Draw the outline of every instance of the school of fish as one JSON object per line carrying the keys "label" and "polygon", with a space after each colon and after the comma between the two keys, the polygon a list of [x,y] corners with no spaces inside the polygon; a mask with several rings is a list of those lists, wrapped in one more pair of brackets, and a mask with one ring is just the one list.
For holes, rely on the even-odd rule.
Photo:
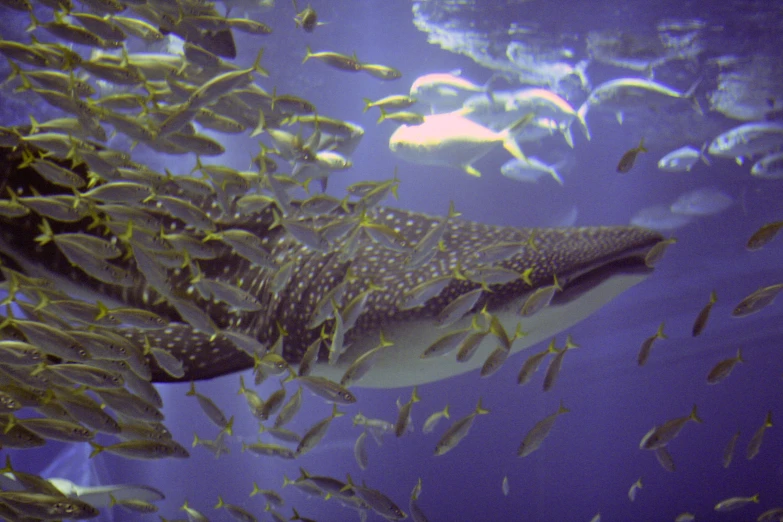
{"label": "school of fish", "polygon": [[[547,345],[522,360],[516,383],[525,386],[542,367],[542,392],[554,389],[568,353],[580,347],[570,336],[554,337],[622,291],[646,278],[675,240],[635,226],[550,229],[492,227],[462,220],[453,205],[440,217],[380,206],[399,191],[400,179],[354,182],[342,198],[326,194],[330,177],[348,169],[366,131],[359,125],[320,114],[308,100],[270,88],[262,41],[277,32],[314,32],[323,24],[314,8],[293,5],[291,28],[273,28],[260,21],[265,10],[292,8],[263,0],[83,0],[0,0],[0,12],[12,10],[29,18],[29,41],[0,40],[0,52],[10,65],[3,91],[46,105],[60,117],[0,128],[0,444],[6,451],[0,474],[0,518],[15,521],[89,519],[117,506],[139,517],[155,512],[165,493],[142,485],[89,488],[24,472],[24,456],[52,441],[91,446],[90,459],[104,452],[132,460],[185,459],[200,446],[218,457],[236,448],[262,458],[297,459],[300,476],[279,483],[355,510],[361,521],[372,513],[385,519],[426,521],[420,478],[404,509],[382,491],[356,479],[308,472],[307,455],[325,441],[332,423],[348,416],[358,431],[353,454],[361,471],[371,465],[366,438],[411,437],[421,385],[475,369],[488,378],[523,348]],[[559,186],[568,183],[568,175],[524,152],[525,145],[559,133],[570,148],[589,146],[588,112],[612,111],[622,124],[624,113],[685,103],[701,114],[698,78],[683,92],[649,79],[617,78],[592,88],[578,109],[553,91],[533,86],[509,92],[473,83],[457,73],[431,73],[413,80],[409,93],[364,100],[365,111],[378,109],[379,120],[398,124],[388,143],[393,154],[411,163],[456,169],[474,177],[499,175],[481,172],[474,164],[500,146],[514,157],[500,174],[526,183],[550,176]],[[688,144],[662,157],[657,166],[664,172],[686,172],[724,157],[751,164],[753,177],[783,179],[783,124],[765,121],[742,123],[697,148]],[[215,520],[312,520],[285,503],[279,492],[250,483],[244,499],[231,490],[214,499]],[[162,397],[153,382],[191,382],[186,396],[218,430],[212,440],[195,436],[189,449],[166,428]],[[420,431],[440,434],[431,452],[441,458],[477,430],[496,406],[479,400],[472,409],[445,406],[427,415]],[[263,436],[254,441],[236,437],[233,416],[200,391],[196,381],[252,369],[253,383],[239,376],[237,386]],[[336,70],[400,83],[404,70],[360,60],[355,52],[316,51],[301,43],[302,68],[317,61]],[[640,442],[668,472],[676,468],[667,444],[702,421],[695,404],[680,417],[657,420]],[[590,291],[579,284],[629,277],[615,293],[558,328],[540,329],[541,317],[585,300]],[[571,410],[561,401],[559,407],[519,434],[518,458],[542,450]],[[721,193],[707,189],[684,195],[664,211],[685,217],[717,213],[734,203]],[[263,140],[244,171],[201,160],[225,154],[227,144],[213,135],[247,135]],[[362,387],[411,387],[386,419],[364,417],[360,411]],[[772,305],[783,286],[778,280],[750,293],[733,308],[733,317],[746,317]],[[136,147],[193,164],[192,176],[173,175],[133,160]],[[306,401],[329,404],[330,410],[301,433],[286,428]],[[716,386],[746,361],[740,347],[735,355],[716,362],[703,379]],[[667,335],[664,322],[641,343],[637,365],[652,364]],[[756,252],[775,239],[783,220],[765,224],[749,237],[745,249]],[[616,173],[629,173],[648,150],[642,135],[619,160]],[[692,336],[704,333],[719,291],[712,291],[693,318]],[[765,431],[774,426],[770,410],[746,446],[747,461],[759,455]],[[247,68],[234,63],[240,33],[259,49]],[[433,325],[417,346],[399,330],[416,321]],[[714,511],[730,511],[761,500],[754,495],[723,499]],[[181,52],[136,51],[167,39],[181,40]],[[184,498],[181,509],[190,521],[210,520]],[[721,464],[729,468],[740,433],[729,439]],[[627,491],[630,502],[646,492],[641,477]],[[266,380],[276,383],[274,392],[262,398],[255,389]],[[783,508],[772,508],[757,520],[782,520]],[[514,494],[508,477],[498,477],[503,495]],[[684,512],[676,520],[694,520]]]}

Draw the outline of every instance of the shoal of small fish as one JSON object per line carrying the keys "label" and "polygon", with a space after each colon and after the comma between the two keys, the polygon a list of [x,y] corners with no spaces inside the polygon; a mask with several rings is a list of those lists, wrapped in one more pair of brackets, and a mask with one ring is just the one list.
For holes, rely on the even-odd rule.
{"label": "shoal of small fish", "polygon": [[[317,181],[325,188],[331,173],[351,167],[350,157],[364,131],[352,123],[316,116],[313,105],[297,96],[264,91],[255,81],[265,73],[262,49],[251,67],[243,69],[229,62],[236,54],[230,31],[262,36],[273,30],[258,20],[222,17],[211,3],[193,2],[87,0],[82,13],[69,1],[1,0],[1,8],[30,13],[31,43],[0,41],[0,50],[13,70],[7,82],[63,112],[62,118],[0,129],[0,145],[18,150],[23,162],[50,184],[73,191],[73,195],[43,196],[31,191],[0,200],[0,215],[9,220],[38,214],[37,243],[56,247],[70,263],[107,285],[131,286],[131,276],[110,260],[131,255],[150,286],[170,301],[192,326],[212,337],[221,333],[207,315],[167,292],[166,273],[189,266],[193,291],[240,314],[263,306],[248,292],[200,273],[197,263],[228,247],[250,262],[276,270],[280,289],[292,276],[290,266],[279,266],[264,245],[242,233],[216,232],[213,217],[188,201],[208,194],[222,204],[235,198],[238,209],[276,207],[274,226],[313,250],[328,249],[336,236],[362,232],[389,248],[403,248],[400,237],[362,212],[331,222],[335,230],[311,227],[293,218],[290,190]],[[347,371],[340,383],[308,375],[305,368],[323,346],[336,358],[366,295],[338,311],[342,296],[329,295],[310,322],[312,329],[333,318],[335,327],[313,342],[296,373],[282,357],[283,331],[275,345],[261,349],[238,333],[223,333],[255,358],[255,384],[274,377],[280,388],[263,399],[240,378],[239,388],[253,417],[274,442],[238,442],[232,431],[234,420],[192,383],[187,394],[219,431],[212,440],[195,436],[190,450],[173,439],[163,423],[162,402],[151,382],[150,360],[173,378],[184,376],[183,363],[166,350],[123,337],[123,324],[151,332],[170,326],[151,310],[87,303],[55,289],[51,282],[3,268],[4,308],[0,325],[0,442],[5,448],[32,449],[53,441],[91,444],[93,456],[105,452],[133,459],[185,458],[198,446],[219,457],[234,447],[265,458],[303,459],[358,398],[349,388],[366,373],[378,351],[389,347],[384,339]],[[595,87],[578,111],[550,91],[530,90],[486,96],[487,88],[455,75],[435,74],[416,79],[409,93],[365,102],[365,109],[380,108],[380,120],[426,129],[435,120],[417,112],[398,111],[419,102],[459,112],[451,120],[471,119],[475,123],[435,144],[443,149],[482,139],[487,151],[501,143],[517,158],[502,174],[525,182],[545,174],[563,182],[554,167],[524,156],[511,136],[559,133],[573,147],[570,125],[576,121],[588,138],[587,113],[605,109],[622,115],[627,94],[634,92],[646,108],[695,101],[696,83],[685,93],[652,81],[622,78]],[[254,159],[257,170],[241,171],[197,163],[203,179],[177,179],[132,162],[127,153],[107,148],[105,124],[131,141],[170,155],[220,156],[224,145],[196,129],[267,135],[275,151],[262,150]],[[752,122],[730,129],[699,149],[683,146],[660,159],[659,168],[670,172],[689,171],[709,155],[754,162],[750,173],[760,178],[783,178],[783,126],[774,122]],[[65,494],[47,481],[16,468],[8,458],[2,472],[23,486],[19,491],[0,491],[0,516],[13,520],[87,519],[97,516],[99,508]],[[408,515],[384,493],[359,481],[309,473],[302,465],[298,479],[282,481],[308,495],[335,500],[357,511],[362,521],[370,511],[393,521]],[[466,360],[483,337],[494,336],[500,346],[481,370],[482,377],[495,372],[522,331],[508,333],[490,313],[483,310],[466,330],[448,332],[421,357],[453,353]],[[359,434],[353,450],[360,469],[369,467],[367,435],[380,443],[386,435],[408,436],[420,397],[416,388],[387,420],[351,415]],[[432,449],[436,457],[453,450],[492,410],[480,402],[454,419],[448,405],[429,414],[421,430],[428,433],[449,422]],[[675,469],[666,445],[701,420],[695,405],[679,417],[659,420],[640,441],[640,449],[653,451],[665,470]],[[543,392],[552,389],[570,350],[577,347],[570,338],[559,348],[553,338],[547,348],[524,359],[517,384],[525,385],[543,367]],[[368,74],[383,81],[399,79],[403,74],[393,67],[361,61],[356,55],[303,48],[303,63],[315,60],[344,72]],[[667,211],[679,217],[719,213],[734,202],[724,193],[708,188],[688,193],[649,219],[660,220]],[[569,408],[562,404],[520,434],[519,458],[540,450]],[[284,428],[314,394],[332,405],[332,411],[300,434]],[[735,318],[753,314],[772,304],[783,286],[776,282],[751,293],[732,310]],[[186,39],[183,54],[128,53],[129,43],[160,41],[170,32]],[[368,183],[354,186],[356,208],[369,210],[396,189],[396,183]],[[336,211],[345,201],[318,194],[297,202],[315,217]],[[706,382],[717,385],[746,360],[739,349],[735,356],[720,360],[706,373]],[[640,367],[653,360],[667,337],[663,324],[642,342],[637,361]],[[776,238],[783,221],[767,223],[748,235],[747,250],[758,250]],[[269,515],[278,521],[290,518],[277,511],[284,503],[278,492],[253,485],[248,497],[262,496]],[[532,295],[519,314],[529,316],[547,305],[559,288],[556,282]],[[455,301],[439,320],[446,326],[473,308],[481,291]],[[760,453],[765,431],[774,425],[771,411],[760,422],[744,453],[749,461]],[[311,33],[321,24],[313,7],[295,8],[295,26]],[[111,240],[62,227],[90,216],[107,231]],[[111,504],[135,513],[153,513],[157,506],[140,498],[112,498]],[[422,264],[439,242],[437,226],[419,249],[410,250],[410,265]],[[713,291],[694,318],[693,337],[703,333],[718,295]],[[257,520],[253,513],[218,496],[215,507],[237,520]],[[761,501],[758,495],[729,497],[716,504],[715,511],[728,511]],[[616,171],[629,173],[645,149],[643,139],[621,157]],[[407,508],[413,520],[427,520],[420,506],[421,479],[411,493]],[[435,281],[410,296],[411,307],[438,293]],[[412,161],[448,165],[433,148]],[[293,176],[271,176],[278,164],[271,154],[292,165]],[[730,467],[740,432],[727,443],[722,465]],[[500,271],[472,276],[487,285],[489,278],[525,277]],[[118,92],[93,98],[97,81],[115,86]],[[181,509],[191,521],[208,519],[185,501]],[[630,502],[645,493],[642,477],[627,491]],[[263,3],[231,1],[226,8],[272,7]],[[174,219],[191,225],[188,232],[164,230]],[[772,508],[757,520],[780,519],[782,508]],[[479,172],[470,165],[480,154],[456,166],[475,176]],[[295,123],[310,129],[308,137],[285,130]],[[74,44],[90,53],[88,57],[50,41]],[[90,169],[86,178],[73,170],[82,163]],[[506,476],[500,485],[504,496],[512,491]],[[649,265],[655,264],[663,252],[650,253]],[[309,520],[292,507],[293,520]],[[147,210],[159,213],[161,220],[150,220]],[[498,114],[513,121],[500,125]],[[693,520],[685,512],[675,520]],[[442,93],[459,92],[456,100]]]}

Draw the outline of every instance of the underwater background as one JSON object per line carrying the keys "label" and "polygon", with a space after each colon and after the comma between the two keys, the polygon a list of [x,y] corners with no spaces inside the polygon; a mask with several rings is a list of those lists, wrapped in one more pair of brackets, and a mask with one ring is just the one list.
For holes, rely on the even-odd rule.
{"label": "underwater background", "polygon": [[[159,384],[167,427],[190,452],[189,459],[131,460],[104,454],[89,459],[90,446],[49,442],[42,448],[0,451],[0,459],[9,453],[16,469],[71,480],[79,485],[144,484],[166,493],[158,512],[167,519],[183,518],[183,501],[213,520],[232,520],[226,510],[213,510],[219,496],[254,513],[259,520],[272,520],[260,496],[249,496],[254,484],[279,491],[286,503],[276,510],[322,521],[357,520],[354,510],[283,484],[283,477],[298,478],[300,465],[312,474],[355,479],[383,492],[406,512],[411,491],[421,478],[420,507],[431,521],[590,521],[598,512],[603,521],[664,521],[690,511],[697,520],[748,521],[783,503],[783,430],[776,424],[781,415],[783,315],[779,301],[749,317],[732,318],[732,309],[754,290],[783,282],[782,246],[779,238],[756,252],[745,249],[746,240],[762,225],[783,219],[783,180],[750,175],[752,162],[714,156],[685,172],[665,172],[657,168],[657,159],[685,144],[697,148],[745,121],[777,121],[783,101],[783,3],[776,1],[487,1],[313,1],[322,24],[310,34],[295,27],[293,6],[282,0],[250,14],[274,29],[270,36],[251,36],[235,31],[238,64],[250,64],[261,46],[268,75],[258,85],[306,98],[323,114],[362,125],[366,135],[351,157],[353,167],[330,176],[327,192],[339,197],[356,181],[400,178],[399,197],[385,205],[445,216],[451,201],[464,219],[494,225],[550,227],[638,224],[677,238],[651,276],[557,337],[560,345],[569,333],[579,348],[569,351],[555,386],[542,391],[543,366],[524,387],[515,378],[527,356],[546,348],[547,341],[510,357],[494,375],[482,379],[476,371],[417,387],[421,400],[412,407],[413,433],[367,440],[369,466],[363,471],[354,459],[354,443],[363,430],[351,422],[356,413],[395,422],[397,405],[412,396],[410,387],[390,389],[357,388],[359,400],[333,421],[326,437],[307,456],[289,461],[242,452],[239,445],[257,440],[258,422],[248,413],[236,373],[197,383],[197,389],[235,419],[228,453],[216,457],[203,447],[189,447],[194,435],[213,440],[219,431],[187,394],[189,383]],[[591,139],[575,129],[571,148],[560,133],[520,144],[525,154],[561,167],[562,187],[547,177],[531,183],[507,178],[499,170],[511,156],[499,146],[475,163],[483,175],[478,179],[453,168],[406,163],[388,149],[395,122],[376,123],[377,109],[365,112],[363,99],[408,93],[411,83],[423,74],[458,71],[461,77],[502,92],[535,85],[554,91],[578,109],[593,88],[614,78],[650,77],[683,93],[695,84],[701,114],[688,102],[655,109],[641,100],[618,121],[613,111],[593,111],[587,118]],[[312,60],[302,64],[306,47],[340,52],[401,70],[402,78],[391,82],[338,70]],[[702,423],[688,422],[668,447],[676,469],[668,471],[638,442],[653,427],[688,414],[695,403]],[[0,92],[0,125],[25,125],[30,115],[43,122],[61,113],[9,87]],[[227,148],[209,162],[245,170],[260,140],[244,135],[209,134]],[[479,399],[490,414],[477,416],[468,436],[445,456],[432,455],[439,437],[450,423],[471,413]],[[195,164],[195,155],[167,156],[139,144],[132,158],[157,170],[187,176]],[[540,420],[556,411],[561,402],[567,407],[538,451],[522,459],[515,454],[522,438]],[[4,40],[28,41],[28,16],[0,4],[0,34]],[[331,406],[310,398],[287,427],[300,434],[330,413]],[[740,348],[743,360],[723,382],[708,385],[707,374],[718,362],[734,357]],[[746,447],[771,410],[772,421],[756,458],[746,459]],[[644,138],[645,149],[627,175],[616,172],[617,161]],[[637,364],[638,349],[663,323],[667,338],[657,340],[644,367]],[[158,520],[158,514],[143,515],[114,509],[95,520],[113,521]],[[715,290],[717,297],[704,332],[694,338],[691,327]],[[451,420],[442,419],[433,434],[421,433],[425,418],[449,404]],[[758,500],[729,513],[713,509],[723,499],[755,496]],[[686,214],[667,210],[685,193],[703,189]],[[739,429],[736,451],[729,468],[722,466],[724,449]],[[255,389],[264,398],[280,387],[274,376]],[[643,485],[631,502],[628,490],[640,477]],[[2,60],[0,78],[11,72]],[[367,520],[382,520],[369,511]]]}

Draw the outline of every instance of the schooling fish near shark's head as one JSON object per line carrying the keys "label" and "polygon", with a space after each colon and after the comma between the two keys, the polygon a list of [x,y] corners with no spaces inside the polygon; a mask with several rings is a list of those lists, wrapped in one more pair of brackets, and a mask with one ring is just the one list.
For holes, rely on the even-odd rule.
{"label": "schooling fish near shark's head", "polygon": [[[382,336],[393,344],[382,350],[357,386],[396,387],[436,381],[478,368],[497,343],[487,335],[473,357],[462,363],[449,356],[421,359],[421,354],[438,339],[454,330],[488,330],[492,317],[510,333],[519,328],[528,334],[513,342],[513,353],[560,332],[596,311],[622,291],[643,280],[651,271],[644,263],[645,254],[662,239],[658,233],[635,227],[596,227],[540,229],[495,226],[384,207],[366,208],[358,218],[350,212],[295,219],[295,201],[289,217],[281,218],[272,205],[247,215],[221,213],[212,200],[192,200],[215,224],[214,237],[236,230],[258,240],[271,262],[252,262],[240,243],[217,243],[213,255],[190,260],[189,268],[160,268],[159,276],[166,279],[159,284],[138,253],[150,250],[130,242],[130,255],[112,260],[112,265],[128,272],[130,283],[112,284],[75,265],[53,245],[33,241],[42,219],[34,212],[18,218],[1,218],[0,250],[6,263],[37,277],[44,276],[62,286],[92,295],[84,300],[113,300],[125,306],[153,311],[169,324],[161,328],[124,327],[119,331],[129,339],[172,353],[182,364],[182,371],[175,376],[152,363],[153,382],[207,379],[253,367],[252,351],[270,349],[282,341],[281,354],[290,365],[298,365],[310,345],[324,337],[313,373],[338,380],[356,359],[378,345]],[[209,245],[213,243],[159,206],[125,203],[145,216],[163,220],[170,236],[181,232]],[[17,194],[24,194],[33,178],[27,169],[6,170],[3,182]],[[90,233],[89,220],[75,223],[52,222],[54,233]],[[551,287],[543,309],[534,314],[520,313],[528,300]],[[311,237],[325,238],[329,224],[345,222],[347,233],[335,234],[321,247]],[[157,195],[182,196],[180,187],[159,187]],[[57,191],[38,182],[38,193]],[[508,251],[489,260],[488,252]],[[98,213],[108,204],[95,204]],[[432,241],[429,251],[420,250]]]}

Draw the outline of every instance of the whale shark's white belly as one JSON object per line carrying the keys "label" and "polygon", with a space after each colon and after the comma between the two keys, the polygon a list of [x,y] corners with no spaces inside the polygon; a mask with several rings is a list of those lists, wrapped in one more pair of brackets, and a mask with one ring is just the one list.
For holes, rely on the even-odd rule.
{"label": "whale shark's white belly", "polygon": [[[371,370],[357,383],[356,387],[383,388],[404,387],[438,381],[452,377],[480,368],[489,354],[494,350],[498,342],[492,335],[487,335],[471,359],[465,362],[458,362],[454,352],[439,357],[424,359],[419,358],[426,348],[447,332],[470,327],[472,313],[448,328],[442,329],[435,326],[434,320],[412,320],[383,326],[385,339],[392,341],[394,345],[381,352]],[[530,347],[563,331],[589,316],[624,291],[644,280],[650,274],[630,273],[619,273],[613,275],[577,297],[565,303],[547,307],[530,317],[523,318],[517,313],[528,296],[522,296],[510,302],[502,308],[493,311],[511,336],[516,329],[517,323],[522,322],[522,328],[528,335],[515,341],[512,346],[512,354]],[[378,345],[379,336],[375,334],[360,339],[353,343],[334,365],[320,363],[314,368],[313,373],[339,382],[344,372],[359,355]]]}

